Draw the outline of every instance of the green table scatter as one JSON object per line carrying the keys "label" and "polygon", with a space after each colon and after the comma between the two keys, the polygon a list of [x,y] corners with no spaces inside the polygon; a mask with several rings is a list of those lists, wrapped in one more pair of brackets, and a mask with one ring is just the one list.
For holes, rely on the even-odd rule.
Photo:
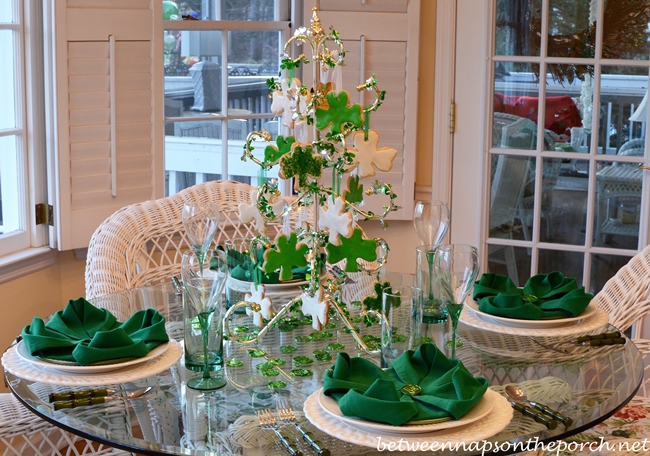
{"label": "green table scatter", "polygon": [[266,352],[262,350],[258,349],[253,349],[255,350],[249,350],[249,356],[254,358],[258,358],[266,356]]}
{"label": "green table scatter", "polygon": [[255,366],[257,370],[264,370],[271,369],[275,368],[275,365],[269,362],[266,362],[258,364]]}
{"label": "green table scatter", "polygon": [[281,389],[286,387],[287,385],[287,383],[283,381],[278,381],[280,380],[276,381],[273,381],[268,383],[268,387],[271,389]]}
{"label": "green table scatter", "polygon": [[276,366],[281,366],[286,364],[286,360],[282,358],[274,358],[269,360],[269,363]]}
{"label": "green table scatter", "polygon": [[237,326],[233,328],[233,330],[234,334],[245,333],[250,331],[250,328],[247,326],[243,325],[241,326]]}
{"label": "green table scatter", "polygon": [[308,377],[313,375],[313,371],[307,369],[303,369],[299,368],[298,369],[294,369],[290,371],[290,375],[296,377]]}
{"label": "green table scatter", "polygon": [[294,345],[284,345],[280,347],[280,349],[281,353],[285,353],[286,354],[294,352],[298,349],[298,347]]}
{"label": "green table scatter", "polygon": [[307,356],[298,356],[293,358],[294,363],[298,365],[307,365],[313,363],[313,359]]}
{"label": "green table scatter", "polygon": [[278,376],[279,374],[279,370],[275,368],[271,368],[269,369],[265,369],[261,370],[261,375],[265,377],[271,377]]}
{"label": "green table scatter", "polygon": [[226,362],[226,366],[235,368],[238,367],[242,367],[244,364],[245,363],[241,360],[235,359],[231,359]]}
{"label": "green table scatter", "polygon": [[341,343],[337,342],[333,343],[330,343],[327,347],[328,350],[335,351],[340,351],[345,349],[345,345]]}
{"label": "green table scatter", "polygon": [[317,361],[324,362],[331,361],[333,357],[332,356],[331,352],[327,350],[317,350],[312,353]]}
{"label": "green table scatter", "polygon": [[313,339],[311,335],[304,335],[302,336],[297,336],[295,339],[296,343],[304,343],[312,341],[312,339]]}

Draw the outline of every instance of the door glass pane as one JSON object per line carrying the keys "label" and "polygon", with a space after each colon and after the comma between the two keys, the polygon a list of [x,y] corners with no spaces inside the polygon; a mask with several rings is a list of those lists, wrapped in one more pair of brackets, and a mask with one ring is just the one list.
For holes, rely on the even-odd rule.
{"label": "door glass pane", "polygon": [[518,222],[525,185],[529,181],[530,165],[531,158],[527,157],[495,154],[491,156],[492,161],[491,172],[490,209],[489,222],[491,238],[497,238],[522,239],[521,227]]}
{"label": "door glass pane", "polygon": [[[577,59],[584,58],[590,58],[594,56],[595,42],[595,22],[598,16],[597,11],[598,1],[549,0],[548,48],[547,56],[552,57],[565,57]],[[571,76],[569,81],[574,81]]]}
{"label": "door glass pane", "polygon": [[14,4],[14,0],[3,0],[0,4],[0,23],[10,23],[14,22],[13,14]]}
{"label": "door glass pane", "polygon": [[620,149],[631,140],[645,138],[646,120],[646,98],[648,83],[648,67],[603,66],[602,70],[599,133],[598,143],[599,147],[598,153],[612,155],[619,154]]}
{"label": "door glass pane", "polygon": [[535,32],[535,28],[539,29],[541,22],[542,0],[535,0],[517,3],[507,0],[499,0],[497,3],[496,18],[496,55],[539,56],[540,50],[539,36]]}
{"label": "door glass pane", "polygon": [[603,25],[603,42],[602,57],[606,59],[648,60],[650,53],[650,31],[648,27],[650,20],[650,2],[646,0],[637,0],[633,1],[605,1],[605,5]]}
{"label": "door glass pane", "polygon": [[[288,0],[176,0],[175,2],[169,1],[163,1],[163,20],[178,20],[189,17],[200,20],[227,20],[250,21],[284,21],[289,20]],[[279,17],[275,18],[276,10]]]}
{"label": "door glass pane", "polygon": [[14,78],[15,67],[14,32],[10,30],[0,30],[0,53],[3,57],[2,65],[0,65],[0,79],[4,88],[10,90],[0,90],[0,106],[3,106],[0,110],[0,129],[16,128],[16,97],[21,95],[15,90],[16,84]]}
{"label": "door glass pane", "polygon": [[[594,245],[634,250],[638,248],[639,232],[639,222],[641,215],[641,202],[643,173],[635,171],[638,165],[629,163],[615,162],[613,163],[600,163],[596,178],[596,186],[595,205],[596,209],[595,220],[595,234]],[[635,150],[643,152],[643,145]]]}
{"label": "door glass pane", "polygon": [[[495,82],[493,100],[492,147],[499,148],[512,148],[528,150],[535,150],[537,146],[537,122],[539,87],[539,65],[527,63],[499,62],[495,68]],[[500,68],[506,72],[497,73]]]}
{"label": "door glass pane", "polygon": [[509,276],[517,286],[523,286],[531,276],[531,267],[530,258],[527,248],[498,245],[488,245],[488,270],[487,272]]}
{"label": "door glass pane", "polygon": [[593,254],[591,258],[591,284],[588,292],[594,294],[601,290],[609,278],[613,277],[620,268],[627,264],[631,257],[625,256],[598,254]]}
{"label": "door glass pane", "polygon": [[565,277],[576,278],[579,287],[583,282],[584,254],[581,252],[574,252],[562,250],[539,249],[538,273],[547,273],[555,271],[559,271],[563,273]]}
{"label": "door glass pane", "polygon": [[553,150],[588,153],[588,148],[582,146],[589,143],[584,131],[589,131],[591,125],[592,95],[593,89],[585,84],[577,76],[590,82],[594,71],[593,66],[581,66],[554,64],[549,64],[548,68],[545,105],[545,150]]}
{"label": "door glass pane", "polygon": [[234,20],[257,21],[274,21],[275,0],[224,0],[222,3],[222,20]]}
{"label": "door glass pane", "polygon": [[21,228],[20,212],[18,160],[17,141],[17,136],[10,136],[0,137],[0,234],[6,234]]}

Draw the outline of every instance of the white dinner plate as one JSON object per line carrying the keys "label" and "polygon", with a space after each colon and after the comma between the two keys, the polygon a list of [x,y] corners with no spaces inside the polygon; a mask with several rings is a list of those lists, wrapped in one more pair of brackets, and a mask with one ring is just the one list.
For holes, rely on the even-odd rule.
{"label": "white dinner plate", "polygon": [[486,416],[493,409],[495,396],[500,396],[488,388],[485,394],[477,404],[466,414],[458,420],[451,420],[438,423],[426,424],[411,424],[399,426],[369,421],[343,415],[341,411],[338,403],[334,398],[324,395],[321,388],[317,399],[323,410],[338,419],[354,426],[360,429],[381,432],[402,433],[407,434],[416,433],[431,432],[463,426],[474,422]]}
{"label": "white dinner plate", "polygon": [[481,311],[477,302],[469,298],[465,302],[466,306],[481,320],[491,323],[518,328],[527,329],[557,328],[577,322],[593,316],[596,310],[595,304],[590,303],[584,311],[579,315],[575,317],[537,320],[517,319],[492,315]]}
{"label": "white dinner plate", "polygon": [[56,385],[71,386],[88,386],[111,385],[122,383],[131,382],[157,374],[168,369],[179,361],[183,353],[183,344],[174,340],[169,340],[167,349],[161,355],[141,364],[130,365],[119,370],[94,374],[88,373],[81,374],[64,372],[54,368],[37,366],[17,355],[17,345],[10,347],[2,356],[2,364],[5,370],[23,379],[36,382]]}
{"label": "white dinner plate", "polygon": [[429,454],[433,448],[425,449],[420,445],[451,445],[475,442],[490,438],[505,429],[510,423],[513,417],[513,410],[509,402],[497,392],[494,401],[494,406],[491,412],[486,416],[469,425],[459,427],[443,429],[435,432],[424,432],[408,434],[381,432],[370,429],[361,429],[335,417],[323,409],[318,400],[319,390],[305,400],[304,409],[305,417],[317,428],[330,435],[344,441],[373,448],[387,449],[386,444],[399,445],[404,449],[404,445],[419,445],[423,450],[416,454]]}
{"label": "white dinner plate", "polygon": [[91,374],[115,371],[151,360],[165,353],[169,346],[169,343],[164,343],[159,345],[153,349],[145,356],[118,363],[108,364],[86,365],[87,366],[68,364],[60,364],[56,362],[51,362],[31,355],[23,340],[19,341],[17,348],[17,354],[23,359],[34,365],[69,373],[84,374]]}

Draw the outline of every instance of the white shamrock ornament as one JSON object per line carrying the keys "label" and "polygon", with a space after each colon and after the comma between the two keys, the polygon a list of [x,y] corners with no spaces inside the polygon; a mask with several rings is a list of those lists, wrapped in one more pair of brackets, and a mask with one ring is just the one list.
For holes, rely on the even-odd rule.
{"label": "white shamrock ornament", "polygon": [[304,114],[311,95],[300,95],[300,91],[301,83],[299,79],[294,78],[289,82],[288,77],[281,80],[281,90],[275,90],[272,94],[272,98],[271,111],[277,115],[282,114],[281,119],[282,125],[289,128],[294,128],[297,120],[300,120],[299,115],[295,113],[297,104],[299,102],[299,112]]}
{"label": "white shamrock ornament", "polygon": [[348,149],[355,154],[354,163],[359,165],[357,171],[360,177],[375,176],[376,172],[374,166],[381,171],[390,171],[392,167],[392,163],[396,156],[397,150],[389,147],[377,148],[379,140],[379,134],[371,129],[368,133],[368,141],[364,141],[364,131],[357,131],[353,136],[353,148]]}
{"label": "white shamrock ornament", "polygon": [[318,290],[315,292],[314,296],[310,296],[309,291],[303,291],[301,296],[302,300],[301,312],[306,316],[312,316],[312,327],[316,330],[320,331],[324,325],[328,324],[329,304],[324,298],[325,293],[323,287],[319,286]]}
{"label": "white shamrock ornament", "polygon": [[341,196],[334,198],[333,194],[327,197],[327,208],[319,207],[319,229],[329,229],[329,242],[334,245],[339,246],[341,242],[340,235],[347,238],[352,235],[353,225],[353,216],[350,212],[345,212],[345,199]]}
{"label": "white shamrock ornament", "polygon": [[[263,217],[258,208],[259,193],[259,189],[256,188],[250,191],[251,204],[243,202],[238,205],[239,213],[239,218],[242,223],[247,223],[254,220],[256,229],[263,234],[265,226]],[[278,201],[278,202],[270,204],[276,216],[282,212],[285,203],[282,201]],[[271,201],[272,195],[268,191],[263,194],[267,201]]]}
{"label": "white shamrock ornament", "polygon": [[251,293],[245,295],[244,299],[246,302],[255,303],[260,306],[260,310],[256,311],[247,306],[246,311],[247,315],[253,317],[254,324],[259,327],[264,325],[264,319],[269,320],[273,317],[274,314],[272,304],[272,299],[265,297],[265,286],[261,284],[257,285],[257,290],[255,284],[251,284]]}

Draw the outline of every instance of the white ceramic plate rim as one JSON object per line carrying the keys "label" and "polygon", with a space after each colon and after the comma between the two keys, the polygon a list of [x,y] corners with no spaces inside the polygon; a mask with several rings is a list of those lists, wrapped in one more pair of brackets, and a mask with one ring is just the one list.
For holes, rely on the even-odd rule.
{"label": "white ceramic plate rim", "polygon": [[476,442],[489,438],[502,431],[509,425],[512,420],[514,412],[509,402],[503,397],[498,394],[495,398],[495,406],[489,415],[469,425],[456,428],[450,428],[436,432],[423,432],[416,434],[393,434],[384,432],[380,433],[369,429],[363,430],[335,418],[323,410],[318,401],[318,390],[305,400],[304,409],[305,417],[317,428],[330,435],[344,441],[377,449],[379,442],[383,444],[389,443],[400,444],[400,442],[412,444],[455,444]]}
{"label": "white ceramic plate rim", "polygon": [[323,390],[320,388],[318,398],[319,403],[325,412],[340,420],[353,425],[358,428],[365,430],[389,432],[394,434],[399,433],[409,434],[413,433],[432,432],[440,430],[463,426],[474,422],[486,416],[494,408],[494,394],[499,395],[488,389],[485,394],[477,404],[466,414],[458,420],[452,420],[439,423],[427,424],[414,424],[403,426],[397,426],[369,421],[357,418],[349,417],[342,414],[338,403],[334,398],[324,395]]}
{"label": "white ceramic plate rim", "polygon": [[463,324],[479,329],[497,333],[522,336],[551,337],[557,336],[561,337],[584,333],[600,329],[606,326],[609,322],[609,318],[606,312],[599,308],[596,308],[594,313],[589,317],[576,322],[573,324],[559,327],[549,328],[523,328],[511,327],[482,320],[472,311],[461,313],[459,321]]}
{"label": "white ceramic plate rim", "polygon": [[142,364],[132,365],[118,371],[93,374],[66,373],[49,367],[45,368],[34,365],[19,356],[16,351],[17,345],[10,348],[2,355],[2,364],[6,371],[26,380],[48,384],[68,386],[89,386],[112,385],[122,383],[131,382],[152,376],[168,369],[179,361],[183,353],[183,344],[171,339],[168,344],[168,349],[160,356]]}
{"label": "white ceramic plate rim", "polygon": [[478,319],[492,323],[513,327],[527,329],[552,328],[556,328],[570,324],[591,317],[596,310],[596,306],[593,302],[589,304],[581,314],[575,317],[567,318],[550,319],[542,320],[527,320],[504,317],[488,314],[479,310],[478,302],[468,298],[465,303],[470,310],[474,312]]}
{"label": "white ceramic plate rim", "polygon": [[145,356],[139,358],[135,358],[121,363],[98,365],[83,366],[71,365],[66,365],[49,362],[31,355],[28,350],[24,341],[19,341],[17,348],[17,353],[21,358],[34,365],[69,373],[87,374],[109,372],[119,370],[129,366],[143,363],[163,354],[168,348],[169,342],[161,344],[154,348]]}

